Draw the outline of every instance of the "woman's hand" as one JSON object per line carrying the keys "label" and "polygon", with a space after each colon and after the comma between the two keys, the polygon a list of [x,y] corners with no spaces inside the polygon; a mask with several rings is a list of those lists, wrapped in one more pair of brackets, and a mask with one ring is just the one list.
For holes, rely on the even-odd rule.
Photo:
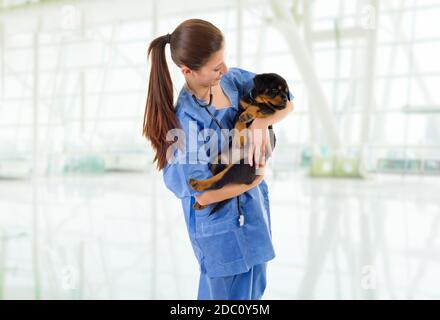
{"label": "woman's hand", "polygon": [[252,123],[247,129],[248,151],[248,160],[250,165],[252,166],[255,160],[256,169],[258,169],[265,166],[266,152],[267,152],[269,157],[272,153],[272,151],[270,142],[270,138],[268,126],[267,122],[263,121],[263,119],[255,118]]}

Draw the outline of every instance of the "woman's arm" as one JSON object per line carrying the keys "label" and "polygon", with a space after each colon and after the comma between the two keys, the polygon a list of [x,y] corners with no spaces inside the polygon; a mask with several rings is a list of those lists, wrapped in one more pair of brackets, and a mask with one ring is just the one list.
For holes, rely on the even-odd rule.
{"label": "woman's arm", "polygon": [[195,195],[196,201],[201,205],[208,205],[222,201],[226,199],[229,199],[241,194],[251,189],[260,183],[263,179],[265,175],[257,175],[257,177],[252,183],[248,185],[244,184],[229,184],[219,189],[213,190],[208,190],[199,195]]}
{"label": "woman's arm", "polygon": [[[291,101],[287,101],[286,108],[282,109],[267,117],[263,118],[258,118],[254,119],[252,123],[248,129],[248,138],[249,142],[248,153],[249,164],[253,167],[253,160],[256,159],[256,166],[257,170],[260,166],[265,166],[266,151],[268,152],[269,156],[271,155],[268,126],[280,121],[286,117],[293,109],[293,104]],[[266,145],[268,145],[268,149],[266,150]]]}

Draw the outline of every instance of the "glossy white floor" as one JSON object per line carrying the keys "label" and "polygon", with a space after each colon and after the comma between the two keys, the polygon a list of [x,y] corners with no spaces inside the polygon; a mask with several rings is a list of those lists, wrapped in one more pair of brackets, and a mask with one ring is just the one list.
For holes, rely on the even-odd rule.
{"label": "glossy white floor", "polygon": [[[111,174],[106,176],[53,178],[40,180],[34,183],[27,181],[0,181],[0,298],[85,299],[192,299],[196,297],[198,278],[198,267],[188,239],[179,201],[164,187],[161,174],[153,178],[145,174]],[[291,174],[275,179],[270,175],[266,179],[269,185],[272,216],[272,228],[277,257],[268,264],[268,284],[264,299],[337,299],[440,298],[440,195],[440,177],[382,175],[366,180],[344,179],[311,179],[301,174]]]}

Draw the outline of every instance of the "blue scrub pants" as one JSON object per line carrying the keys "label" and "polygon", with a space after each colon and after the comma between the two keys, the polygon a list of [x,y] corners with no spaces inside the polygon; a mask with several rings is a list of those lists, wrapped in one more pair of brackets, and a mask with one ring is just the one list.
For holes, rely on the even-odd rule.
{"label": "blue scrub pants", "polygon": [[200,275],[198,295],[198,300],[260,300],[262,297],[266,287],[266,275],[267,261],[266,263],[255,265],[247,272],[225,277],[209,277],[207,274],[202,272]]}

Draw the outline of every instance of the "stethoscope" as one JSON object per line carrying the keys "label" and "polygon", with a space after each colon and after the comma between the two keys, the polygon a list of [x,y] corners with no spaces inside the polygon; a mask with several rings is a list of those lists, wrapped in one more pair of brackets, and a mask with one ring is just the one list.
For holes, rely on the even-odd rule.
{"label": "stethoscope", "polygon": [[196,104],[200,107],[205,108],[205,109],[213,120],[216,122],[217,126],[221,129],[223,129],[219,122],[211,112],[208,108],[208,107],[212,105],[213,94],[212,93],[212,86],[210,86],[209,89],[210,94],[209,96],[209,100],[208,104],[202,104],[199,102],[194,94],[192,94],[192,97]]}
{"label": "stethoscope", "polygon": [[[202,104],[199,102],[194,94],[192,94],[192,97],[194,101],[199,107],[204,108],[217,125],[221,130],[221,132],[224,132],[223,128],[218,120],[211,112],[208,108],[208,107],[212,105],[213,94],[212,93],[212,88],[210,85],[209,90],[210,94],[209,96],[209,100],[207,104]],[[239,199],[240,195],[236,196],[237,201],[237,205],[239,213],[239,222],[240,226],[244,226],[244,215],[241,209]],[[230,140],[233,137],[229,136]]]}

